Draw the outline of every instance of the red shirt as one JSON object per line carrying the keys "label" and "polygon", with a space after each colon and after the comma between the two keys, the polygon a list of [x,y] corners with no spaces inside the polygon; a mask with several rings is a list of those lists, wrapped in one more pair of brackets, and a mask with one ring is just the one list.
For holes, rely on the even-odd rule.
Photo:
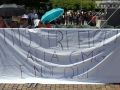
{"label": "red shirt", "polygon": [[47,28],[52,28],[50,24],[49,25],[48,23]]}
{"label": "red shirt", "polygon": [[96,16],[93,16],[92,18],[92,22],[96,22]]}

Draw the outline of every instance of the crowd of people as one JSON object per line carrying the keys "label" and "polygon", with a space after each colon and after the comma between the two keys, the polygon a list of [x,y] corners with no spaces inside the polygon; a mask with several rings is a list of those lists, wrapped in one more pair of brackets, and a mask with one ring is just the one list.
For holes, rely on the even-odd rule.
{"label": "crowd of people", "polygon": [[83,25],[87,24],[91,26],[96,26],[97,19],[104,19],[105,21],[106,17],[106,14],[108,13],[104,12],[98,12],[98,13],[94,11],[76,11],[78,12],[68,11],[70,12],[66,12],[62,17],[61,15],[60,19],[58,18],[59,23],[62,23],[66,25],[68,24],[79,25]]}
{"label": "crowd of people", "polygon": [[105,19],[105,17],[106,13],[103,14],[103,15],[99,15],[95,12],[87,11],[83,12],[85,11],[79,11],[75,12],[71,11],[66,12],[58,18],[57,19],[52,21],[53,22],[45,21],[45,23],[42,23],[41,18],[44,13],[45,12],[43,12],[27,11],[24,15],[20,16],[17,16],[17,18],[13,18],[12,17],[11,22],[9,26],[6,21],[1,16],[0,19],[0,28],[52,28],[51,24],[59,25],[60,24],[69,25],[67,24],[78,25],[82,25],[87,24],[91,26],[96,26],[96,22],[98,18],[99,20],[100,16],[102,16],[103,19]]}
{"label": "crowd of people", "polygon": [[35,18],[30,22],[29,23],[29,19],[28,15],[25,14],[20,17],[20,22],[17,18],[13,18],[11,19],[11,23],[9,26],[6,21],[6,20],[1,17],[0,18],[0,28],[30,28],[28,29],[33,28],[39,28],[43,27],[47,28],[51,28],[49,21],[47,21],[43,24],[40,19],[36,18]]}

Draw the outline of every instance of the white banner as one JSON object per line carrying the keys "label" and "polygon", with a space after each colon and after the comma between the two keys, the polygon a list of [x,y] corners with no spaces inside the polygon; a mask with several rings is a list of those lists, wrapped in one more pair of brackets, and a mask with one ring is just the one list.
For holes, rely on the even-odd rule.
{"label": "white banner", "polygon": [[119,83],[120,81],[120,69],[119,71],[120,65],[120,31],[116,29],[110,30],[112,29],[107,29],[103,30],[97,29],[91,30],[93,29],[56,29],[58,28],[52,29],[19,29],[14,29],[8,28],[6,29],[0,29],[0,83],[36,83],[57,84],[55,83],[64,84],[62,83],[68,84],[73,83],[71,84],[84,83]]}

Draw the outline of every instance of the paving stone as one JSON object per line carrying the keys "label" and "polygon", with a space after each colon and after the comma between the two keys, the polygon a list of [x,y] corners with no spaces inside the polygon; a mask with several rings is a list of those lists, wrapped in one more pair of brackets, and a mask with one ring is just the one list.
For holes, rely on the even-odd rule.
{"label": "paving stone", "polygon": [[51,84],[47,84],[46,86],[53,86]]}
{"label": "paving stone", "polygon": [[1,90],[9,90],[5,88],[3,89]]}
{"label": "paving stone", "polygon": [[22,88],[22,90],[28,90],[26,88]]}
{"label": "paving stone", "polygon": [[120,87],[117,83],[115,86],[116,87]]}
{"label": "paving stone", "polygon": [[87,86],[87,90],[94,90],[92,88],[88,88]]}
{"label": "paving stone", "polygon": [[9,84],[9,87],[13,87],[15,85],[13,84]]}
{"label": "paving stone", "polygon": [[73,90],[78,90],[78,88],[74,88]]}
{"label": "paving stone", "polygon": [[95,89],[96,89],[96,87],[92,87],[92,90]]}
{"label": "paving stone", "polygon": [[22,90],[26,90],[28,88],[26,87],[24,88],[22,88]]}
{"label": "paving stone", "polygon": [[23,90],[18,88],[17,88],[17,90]]}
{"label": "paving stone", "polygon": [[41,88],[43,86],[41,85],[37,85],[36,88]]}
{"label": "paving stone", "polygon": [[110,84],[110,87],[113,88],[116,86],[114,84]]}
{"label": "paving stone", "polygon": [[66,89],[68,89],[68,87],[63,87]]}
{"label": "paving stone", "polygon": [[106,86],[107,90],[108,89],[112,88],[110,86]]}
{"label": "paving stone", "polygon": [[115,90],[120,90],[120,88],[115,88]]}
{"label": "paving stone", "polygon": [[37,88],[34,90],[41,90],[41,88]]}
{"label": "paving stone", "polygon": [[77,88],[79,86],[76,84],[75,83],[73,87]]}
{"label": "paving stone", "polygon": [[62,85],[61,83],[60,88],[64,87],[63,83]]}
{"label": "paving stone", "polygon": [[0,90],[4,89],[0,87]]}
{"label": "paving stone", "polygon": [[100,89],[95,89],[98,90],[102,90]]}
{"label": "paving stone", "polygon": [[101,88],[105,88],[106,86],[105,85],[101,85]]}
{"label": "paving stone", "polygon": [[82,87],[78,85],[77,89],[78,87],[79,89],[82,88]]}
{"label": "paving stone", "polygon": [[5,84],[7,85],[3,86],[8,88],[9,86],[9,84]]}
{"label": "paving stone", "polygon": [[5,84],[4,84],[0,86],[1,88],[1,89],[5,87]]}
{"label": "paving stone", "polygon": [[19,86],[19,84],[14,84],[14,86]]}
{"label": "paving stone", "polygon": [[13,89],[18,88],[18,86],[14,86],[12,87]]}
{"label": "paving stone", "polygon": [[[32,90],[38,90],[36,88],[32,88]],[[39,88],[39,90],[40,90],[40,89]]]}
{"label": "paving stone", "polygon": [[27,90],[32,90],[32,88],[27,88]]}
{"label": "paving stone", "polygon": [[51,88],[45,88],[45,90],[51,90]]}
{"label": "paving stone", "polygon": [[8,89],[11,90],[18,90],[16,89]]}
{"label": "paving stone", "polygon": [[96,89],[100,89],[101,88],[100,85],[96,85]]}
{"label": "paving stone", "polygon": [[[64,88],[60,88],[60,90],[64,90]],[[51,88],[51,90],[52,90],[52,89]]]}
{"label": "paving stone", "polygon": [[101,90],[108,90],[105,88],[101,88]]}

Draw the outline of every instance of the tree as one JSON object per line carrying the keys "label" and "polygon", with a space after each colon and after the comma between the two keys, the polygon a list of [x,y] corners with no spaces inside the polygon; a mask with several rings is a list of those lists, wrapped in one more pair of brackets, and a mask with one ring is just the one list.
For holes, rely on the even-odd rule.
{"label": "tree", "polygon": [[82,7],[88,10],[94,10],[96,5],[95,2],[96,1],[90,0],[88,1],[83,1],[82,4],[83,6]]}
{"label": "tree", "polygon": [[50,4],[51,3],[53,7],[60,7],[65,9],[66,10],[72,10],[70,9],[75,10],[80,10],[81,8],[81,7],[88,10],[92,10],[95,9],[95,1],[93,0],[50,0]]}
{"label": "tree", "polygon": [[80,10],[81,8],[81,7],[88,10],[92,10],[95,9],[95,1],[93,0],[0,0],[0,4],[7,3],[7,4],[10,3],[12,4],[13,3],[20,5],[26,6],[24,7],[27,9],[40,9],[45,10],[45,11],[50,9],[53,8],[57,7],[64,8],[66,10]]}

